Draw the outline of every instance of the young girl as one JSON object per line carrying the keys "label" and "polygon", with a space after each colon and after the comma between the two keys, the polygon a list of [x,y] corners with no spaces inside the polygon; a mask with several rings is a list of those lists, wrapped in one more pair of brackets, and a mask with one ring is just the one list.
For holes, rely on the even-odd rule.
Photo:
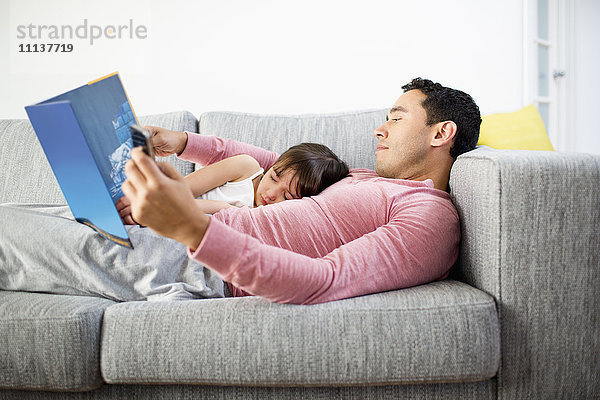
{"label": "young girl", "polygon": [[186,180],[203,211],[208,214],[212,214],[222,209],[233,206],[240,207],[244,206],[255,207],[317,194],[327,187],[347,176],[349,172],[347,165],[342,161],[326,146],[314,143],[303,143],[292,147],[283,153],[265,174],[257,161],[249,155],[240,155],[228,158],[200,169],[186,176]]}

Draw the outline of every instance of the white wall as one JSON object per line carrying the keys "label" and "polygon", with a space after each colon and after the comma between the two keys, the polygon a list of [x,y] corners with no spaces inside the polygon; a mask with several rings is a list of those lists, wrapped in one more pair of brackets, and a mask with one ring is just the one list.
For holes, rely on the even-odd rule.
{"label": "white wall", "polygon": [[[0,68],[0,118],[25,118],[23,106],[40,101],[118,69],[138,115],[186,109],[197,115],[210,109],[284,114],[330,112],[390,106],[401,93],[401,86],[415,76],[423,76],[466,91],[473,95],[483,113],[510,111],[522,107],[522,1],[465,0],[457,3],[441,0],[418,1],[378,0],[368,1],[246,1],[240,0],[204,1],[175,0],[150,2],[105,0],[101,2],[22,0],[0,0],[0,22],[3,30],[0,40],[0,50],[3,55]],[[101,25],[127,23],[130,18],[148,28],[148,38],[143,40],[99,40],[92,47],[84,40],[62,40],[77,47],[72,54],[18,54],[17,45],[26,41],[16,39],[16,26],[21,24],[54,25],[66,24],[81,25],[85,17],[90,24]]]}

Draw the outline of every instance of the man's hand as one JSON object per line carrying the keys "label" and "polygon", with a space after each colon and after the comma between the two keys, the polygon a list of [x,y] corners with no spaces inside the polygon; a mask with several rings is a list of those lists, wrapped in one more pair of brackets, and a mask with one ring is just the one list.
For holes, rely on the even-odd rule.
{"label": "man's hand", "polygon": [[184,132],[171,131],[163,128],[151,126],[145,126],[144,128],[148,130],[152,136],[152,142],[156,156],[165,157],[174,154],[180,155],[187,144],[187,134]]}
{"label": "man's hand", "polygon": [[136,221],[150,228],[161,235],[172,238],[186,245],[194,250],[198,247],[208,226],[209,218],[198,208],[188,185],[181,174],[179,174],[173,166],[167,163],[156,163],[139,148],[134,148],[132,152],[132,159],[128,161],[125,167],[127,179],[122,186],[122,190],[131,203],[131,217]]}
{"label": "man's hand", "polygon": [[133,219],[131,215],[131,203],[128,198],[124,195],[117,201],[116,206],[118,212],[124,224],[129,225],[135,225],[137,224]]}

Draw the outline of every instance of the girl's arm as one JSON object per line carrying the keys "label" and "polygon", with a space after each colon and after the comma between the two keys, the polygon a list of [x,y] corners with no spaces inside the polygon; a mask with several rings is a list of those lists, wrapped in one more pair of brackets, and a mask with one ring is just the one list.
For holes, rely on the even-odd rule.
{"label": "girl's arm", "polygon": [[248,178],[260,169],[260,165],[255,159],[248,155],[238,155],[217,162],[200,169],[186,176],[185,179],[192,191],[194,198],[228,182],[236,182]]}
{"label": "girl's arm", "polygon": [[213,214],[223,209],[228,208],[233,206],[225,201],[214,200],[200,199],[195,199],[196,203],[202,211],[206,214]]}

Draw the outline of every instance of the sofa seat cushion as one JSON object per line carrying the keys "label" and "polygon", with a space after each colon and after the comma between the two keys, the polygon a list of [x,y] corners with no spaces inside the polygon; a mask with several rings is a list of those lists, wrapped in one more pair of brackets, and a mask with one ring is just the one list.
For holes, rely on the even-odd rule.
{"label": "sofa seat cushion", "polygon": [[0,388],[13,388],[33,390],[79,391],[90,390],[102,385],[99,364],[100,327],[104,310],[115,302],[98,298],[79,296],[67,296],[33,293],[0,291]]}
{"label": "sofa seat cushion", "polygon": [[489,295],[458,281],[446,280],[417,287],[308,306],[271,303],[258,297],[212,299],[181,302],[133,302],[117,304],[106,309],[102,331],[101,366],[103,376],[107,383],[202,384],[267,386],[324,386],[452,382],[485,380],[496,375],[500,358],[499,328],[495,302]]}

